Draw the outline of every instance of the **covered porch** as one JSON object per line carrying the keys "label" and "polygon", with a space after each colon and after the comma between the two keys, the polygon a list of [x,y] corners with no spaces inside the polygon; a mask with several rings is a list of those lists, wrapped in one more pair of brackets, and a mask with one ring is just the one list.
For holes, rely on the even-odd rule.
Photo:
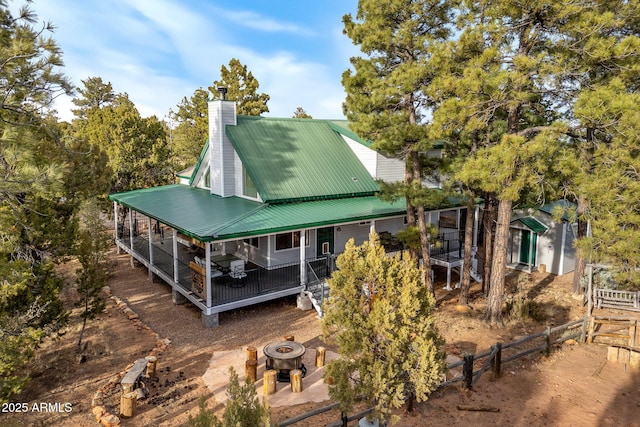
{"label": "covered porch", "polygon": [[[334,253],[334,224],[345,224],[378,218],[402,218],[404,203],[391,204],[380,201],[376,196],[292,203],[266,204],[237,197],[219,197],[206,190],[182,185],[165,186],[111,195],[110,199],[114,202],[115,240],[119,250],[125,251],[148,269],[150,275],[156,275],[171,286],[175,304],[190,302],[201,310],[204,323],[208,326],[217,326],[219,313],[291,295],[300,294],[321,282],[329,275],[333,264],[330,254]],[[320,234],[323,230],[332,232],[328,235]]]}
{"label": "covered porch", "polygon": [[[203,320],[207,326],[217,326],[219,313],[291,295],[300,294],[312,280],[323,280],[329,273],[331,261],[328,257],[308,258],[301,261],[281,264],[265,268],[232,254],[215,253],[212,242],[200,242],[188,237],[164,224],[131,210],[127,210],[124,221],[117,219],[118,224],[115,242],[119,251],[124,251],[148,269],[150,277],[155,275],[171,286],[174,303],[179,304],[190,302],[202,310]],[[233,261],[239,261],[243,264],[242,273],[232,271],[230,267]],[[200,260],[205,267],[196,264],[193,260]],[[209,267],[205,265],[207,258]]]}

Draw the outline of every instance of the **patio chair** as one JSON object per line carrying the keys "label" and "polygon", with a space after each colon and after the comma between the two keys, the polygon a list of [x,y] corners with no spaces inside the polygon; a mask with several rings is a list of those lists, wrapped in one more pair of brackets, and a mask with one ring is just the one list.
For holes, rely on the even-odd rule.
{"label": "patio chair", "polygon": [[244,260],[235,260],[230,263],[230,271],[229,276],[234,279],[234,285],[238,287],[244,286],[244,280],[247,276],[245,269],[245,264]]}

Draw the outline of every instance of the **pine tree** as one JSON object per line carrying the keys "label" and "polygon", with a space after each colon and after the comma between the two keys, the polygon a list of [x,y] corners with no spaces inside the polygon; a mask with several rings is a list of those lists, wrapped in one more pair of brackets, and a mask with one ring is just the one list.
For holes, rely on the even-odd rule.
{"label": "pine tree", "polygon": [[217,95],[217,87],[223,87],[227,88],[226,99],[237,101],[237,114],[241,115],[258,116],[269,111],[267,104],[270,98],[268,94],[262,93],[258,93],[259,86],[259,82],[247,68],[247,66],[242,64],[238,59],[234,58],[229,61],[229,67],[222,65],[220,73],[220,80],[216,80],[213,85],[208,88],[211,93]]}
{"label": "pine tree", "polygon": [[360,0],[355,20],[350,14],[343,17],[344,32],[363,52],[364,56],[351,58],[352,69],[343,73],[342,82],[348,95],[343,108],[354,132],[373,141],[375,149],[403,158],[405,162],[405,184],[383,187],[383,197],[390,199],[405,197],[407,205],[407,229],[414,232],[411,240],[411,233],[405,233],[409,238],[409,246],[417,256],[417,251],[411,241],[418,241],[425,270],[425,285],[433,292],[430,270],[430,231],[425,218],[425,206],[437,206],[441,201],[441,194],[422,187],[422,180],[425,174],[421,165],[423,161],[420,154],[433,147],[434,141],[429,139],[425,125],[432,100],[425,91],[435,71],[430,65],[431,47],[436,41],[446,38],[450,32],[449,3],[408,0]]}
{"label": "pine tree", "polygon": [[373,233],[362,246],[355,246],[353,239],[348,242],[343,253],[337,259],[337,270],[329,281],[331,297],[325,304],[325,315],[322,321],[323,338],[329,342],[337,344],[341,357],[329,363],[324,374],[335,382],[329,387],[330,396],[340,401],[342,410],[348,413],[360,396],[375,407],[375,416],[383,420],[390,419],[392,410],[406,403],[411,410],[414,401],[424,401],[439,384],[445,369],[445,353],[441,350],[444,342],[437,330],[431,314],[435,304],[434,298],[424,285],[422,268],[416,267],[415,258],[387,257],[377,235]]}

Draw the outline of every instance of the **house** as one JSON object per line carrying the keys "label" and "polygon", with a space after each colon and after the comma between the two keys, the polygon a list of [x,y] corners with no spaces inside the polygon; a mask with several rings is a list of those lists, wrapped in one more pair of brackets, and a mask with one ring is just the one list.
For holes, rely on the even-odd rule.
{"label": "house", "polygon": [[[378,153],[347,128],[346,121],[337,121],[236,116],[235,103],[221,98],[209,102],[209,135],[198,162],[193,169],[181,173],[176,184],[109,195],[114,204],[117,246],[131,255],[172,287],[174,303],[190,302],[202,310],[203,321],[208,326],[218,325],[218,313],[319,288],[324,296],[323,282],[333,269],[334,256],[344,250],[345,243],[352,237],[360,245],[374,229],[385,238],[385,244],[395,245],[394,235],[406,226],[406,212],[404,199],[390,204],[375,196],[379,189],[377,179],[395,181],[404,179],[404,163],[398,159]],[[461,265],[460,231],[466,208],[453,202],[425,214],[428,222],[441,225],[441,241],[435,259],[450,268]]]}
{"label": "house", "polygon": [[567,212],[576,209],[576,204],[563,200],[547,203],[539,208],[520,210],[514,213],[511,220],[507,258],[508,265],[512,268],[523,268],[530,272],[536,269],[543,270],[558,275],[562,275],[574,271],[575,265],[575,251],[574,242],[577,233],[576,224],[570,222]]}

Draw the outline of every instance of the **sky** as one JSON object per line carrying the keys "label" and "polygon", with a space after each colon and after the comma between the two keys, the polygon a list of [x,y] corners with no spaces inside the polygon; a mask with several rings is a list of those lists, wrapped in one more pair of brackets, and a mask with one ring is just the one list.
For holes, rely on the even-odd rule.
{"label": "sky", "polygon": [[[82,87],[82,80],[97,76],[111,83],[115,93],[127,93],[143,117],[154,115],[161,120],[185,98],[191,97],[196,89],[209,87],[220,78],[220,68],[235,57],[250,70],[260,85],[258,92],[270,94],[269,112],[263,115],[274,117],[291,117],[298,106],[317,119],[341,119],[345,93],[341,83],[341,74],[350,67],[349,58],[361,53],[343,33],[342,16],[357,11],[357,0],[82,0],[36,0],[31,6],[40,21],[50,21],[56,28],[52,36],[63,51],[64,72],[76,87]],[[71,121],[71,98],[65,97],[57,100],[56,107],[61,120]]]}

